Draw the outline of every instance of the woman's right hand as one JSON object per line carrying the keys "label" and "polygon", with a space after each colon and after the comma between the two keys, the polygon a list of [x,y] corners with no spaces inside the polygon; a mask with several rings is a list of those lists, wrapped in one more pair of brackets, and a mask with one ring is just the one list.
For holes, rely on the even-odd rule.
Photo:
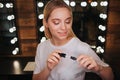
{"label": "woman's right hand", "polygon": [[47,67],[50,72],[59,62],[61,58],[59,54],[57,54],[62,52],[60,50],[56,50],[52,52],[49,56],[47,62]]}

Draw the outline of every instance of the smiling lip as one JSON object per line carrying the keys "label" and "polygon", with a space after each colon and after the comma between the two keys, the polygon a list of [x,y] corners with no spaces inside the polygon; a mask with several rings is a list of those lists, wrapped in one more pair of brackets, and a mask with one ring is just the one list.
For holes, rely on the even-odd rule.
{"label": "smiling lip", "polygon": [[62,36],[66,36],[67,34],[67,32],[60,32],[58,33]]}

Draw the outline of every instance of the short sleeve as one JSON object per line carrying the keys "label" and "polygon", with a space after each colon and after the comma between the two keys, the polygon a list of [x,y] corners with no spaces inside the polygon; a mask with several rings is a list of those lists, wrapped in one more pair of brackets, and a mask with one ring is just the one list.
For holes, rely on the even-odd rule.
{"label": "short sleeve", "polygon": [[35,68],[33,74],[36,74],[40,72],[41,70],[41,60],[40,56],[41,58],[40,53],[40,43],[37,47],[35,59]]}
{"label": "short sleeve", "polygon": [[99,65],[106,67],[110,66],[102,60],[100,58],[90,47],[88,47],[88,51],[90,56],[92,56]]}

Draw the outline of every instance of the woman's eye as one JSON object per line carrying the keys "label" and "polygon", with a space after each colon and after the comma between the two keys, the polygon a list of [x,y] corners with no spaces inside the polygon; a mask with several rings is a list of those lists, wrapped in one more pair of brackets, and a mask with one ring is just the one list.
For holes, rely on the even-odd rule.
{"label": "woman's eye", "polygon": [[60,23],[57,21],[52,23],[56,24],[54,25],[58,25]]}
{"label": "woman's eye", "polygon": [[53,23],[56,25],[60,24],[57,22],[58,23]]}
{"label": "woman's eye", "polygon": [[67,24],[70,24],[70,21],[66,21]]}

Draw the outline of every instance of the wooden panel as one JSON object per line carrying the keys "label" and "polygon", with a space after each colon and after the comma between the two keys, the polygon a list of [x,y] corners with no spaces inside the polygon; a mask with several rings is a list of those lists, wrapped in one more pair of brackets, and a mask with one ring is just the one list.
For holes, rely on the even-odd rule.
{"label": "wooden panel", "polygon": [[35,40],[24,40],[20,41],[23,42],[21,44],[22,56],[35,56],[37,44],[37,41]]}
{"label": "wooden panel", "polygon": [[30,26],[31,26],[35,27],[36,23],[36,21],[33,15],[32,16],[28,18],[24,17],[25,18],[19,18],[18,23],[20,24],[18,25],[22,27],[23,26],[29,27]]}
{"label": "wooden panel", "polygon": [[[113,8],[109,11],[108,24],[107,36],[106,49],[106,54],[111,54],[112,55],[113,54],[114,56],[114,50],[116,52],[116,56],[117,55],[120,57],[118,54],[120,53],[120,15],[119,15],[120,6],[119,2],[120,4],[120,0],[110,0],[109,10],[111,8]],[[116,10],[116,8],[119,9],[119,10]],[[109,57],[109,60],[111,57],[113,56]]]}
{"label": "wooden panel", "polygon": [[114,34],[119,34],[120,32],[120,24],[109,24],[108,30],[107,33],[109,34],[116,33]]}
{"label": "wooden panel", "polygon": [[[111,34],[110,33],[107,37],[107,43],[106,44],[107,48],[112,48],[112,50],[116,49],[115,50],[119,48],[120,48],[120,36],[119,37],[117,33],[117,35]],[[120,33],[118,34],[120,35]]]}
{"label": "wooden panel", "polygon": [[33,29],[21,29],[20,32],[20,38],[23,39],[36,39],[36,31],[34,29],[36,28],[31,28]]}
{"label": "wooden panel", "polygon": [[117,7],[120,6],[120,0],[110,0],[109,9],[109,11],[120,11],[120,9]]}
{"label": "wooden panel", "polygon": [[120,79],[119,75],[120,77],[119,73],[120,75],[120,62],[119,64],[120,60],[120,0],[110,0],[109,10],[108,25],[107,35],[106,50],[105,57],[106,61],[110,64],[110,67],[111,65],[114,72],[115,80],[119,80]]}
{"label": "wooden panel", "polygon": [[17,18],[16,17],[17,21],[17,25],[19,28],[19,32],[18,30],[19,34],[21,49],[21,56],[35,56],[36,49],[37,43],[38,45],[37,39],[37,35],[36,24],[37,20],[36,22],[36,16],[35,9],[36,11],[34,0],[16,0],[16,6],[17,10],[16,8]]}
{"label": "wooden panel", "polygon": [[113,12],[109,12],[109,15],[108,24],[120,24],[120,18],[119,20],[120,16],[120,13],[119,12],[115,12],[111,11]]}
{"label": "wooden panel", "polygon": [[16,3],[17,1],[17,5],[18,11],[17,9],[18,13],[24,12],[23,13],[25,12],[26,14],[26,12],[31,13],[35,11],[35,9],[34,11],[35,7],[34,0],[17,0]]}

